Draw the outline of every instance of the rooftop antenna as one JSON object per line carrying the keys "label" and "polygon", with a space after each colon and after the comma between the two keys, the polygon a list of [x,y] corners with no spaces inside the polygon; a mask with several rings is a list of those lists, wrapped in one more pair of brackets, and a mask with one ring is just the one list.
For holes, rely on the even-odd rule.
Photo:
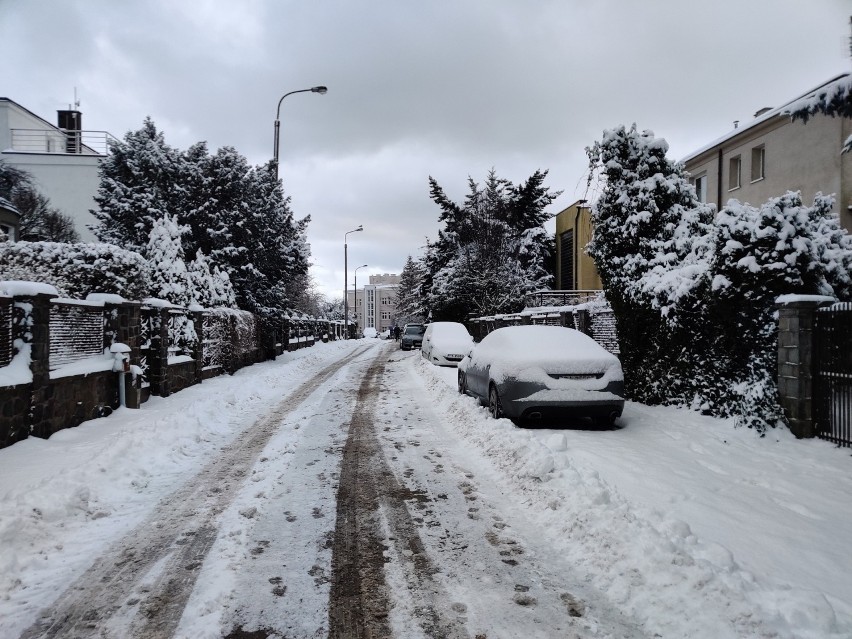
{"label": "rooftop antenna", "polygon": [[79,110],[80,104],[80,102],[77,96],[77,89],[78,88],[74,87],[74,108],[75,110]]}

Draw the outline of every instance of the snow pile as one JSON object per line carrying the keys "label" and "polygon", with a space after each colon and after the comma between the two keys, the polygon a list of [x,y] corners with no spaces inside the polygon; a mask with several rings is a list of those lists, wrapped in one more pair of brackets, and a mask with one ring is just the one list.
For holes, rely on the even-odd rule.
{"label": "snow pile", "polygon": [[[852,532],[852,508],[842,494],[852,488],[848,470],[848,456],[823,442],[799,442],[783,430],[771,441],[757,438],[752,430],[731,430],[729,422],[670,408],[651,408],[629,402],[617,431],[568,430],[560,432],[520,430],[507,420],[494,420],[472,399],[455,392],[455,374],[414,359],[413,365],[452,429],[493,464],[506,479],[501,489],[512,499],[524,504],[545,535],[549,535],[587,580],[660,636],[718,637],[773,636],[789,638],[852,637],[852,574],[843,540]],[[824,477],[814,477],[817,466]]]}
{"label": "snow pile", "polygon": [[167,398],[153,397],[138,410],[120,408],[109,417],[88,421],[75,428],[59,431],[49,439],[29,438],[0,451],[0,636],[18,636],[37,614],[85,570],[100,550],[131,530],[151,512],[161,498],[170,493],[226,445],[259,414],[281,400],[282,388],[294,388],[304,377],[355,347],[353,342],[335,342],[282,355],[276,361],[260,363],[229,376],[216,377]]}

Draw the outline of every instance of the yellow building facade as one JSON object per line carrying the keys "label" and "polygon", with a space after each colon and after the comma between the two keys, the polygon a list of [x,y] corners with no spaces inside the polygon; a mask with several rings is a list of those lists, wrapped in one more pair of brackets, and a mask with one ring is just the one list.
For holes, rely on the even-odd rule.
{"label": "yellow building facade", "polygon": [[585,200],[578,200],[556,215],[556,277],[555,288],[559,290],[602,290],[602,283],[592,258],[585,253],[585,246],[590,242],[592,235],[591,212]]}

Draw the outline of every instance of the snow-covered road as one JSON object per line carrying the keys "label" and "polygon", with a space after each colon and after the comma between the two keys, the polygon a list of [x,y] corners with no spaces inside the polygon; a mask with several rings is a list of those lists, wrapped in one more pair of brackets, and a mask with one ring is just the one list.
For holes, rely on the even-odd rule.
{"label": "snow-covered road", "polygon": [[852,534],[850,456],[821,442],[796,442],[785,432],[771,433],[771,442],[721,421],[682,411],[629,404],[619,430],[521,430],[506,420],[493,421],[473,399],[455,392],[455,369],[437,369],[386,341],[361,340],[318,345],[146,404],[57,434],[47,441],[32,438],[0,451],[0,637],[350,637],[359,636],[432,637],[852,637],[852,564],[844,543]]}

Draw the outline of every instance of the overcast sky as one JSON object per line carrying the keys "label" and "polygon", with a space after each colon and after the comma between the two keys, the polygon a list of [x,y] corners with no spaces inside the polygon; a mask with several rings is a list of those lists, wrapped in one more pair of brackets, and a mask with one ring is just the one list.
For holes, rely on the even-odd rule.
{"label": "overcast sky", "polygon": [[290,91],[326,84],[329,93],[289,95],[281,106],[281,176],[297,217],[309,215],[314,279],[325,294],[342,296],[344,233],[363,223],[364,232],[349,235],[349,279],[355,266],[369,264],[359,275],[401,271],[407,255],[419,256],[427,238],[437,237],[439,208],[428,198],[428,176],[433,176],[453,199],[463,200],[468,175],[481,182],[490,169],[518,184],[538,169],[549,170],[548,186],[564,192],[552,205],[553,214],[585,195],[587,162],[584,150],[607,128],[634,123],[669,141],[671,158],[679,158],[728,132],[736,119],[746,123],[760,107],[776,107],[841,72],[849,71],[850,0],[642,0],[122,0],[0,0],[0,93],[54,123],[56,110],[70,106],[76,89],[85,129],[105,130],[120,138],[150,115],[170,145],[183,149],[204,139],[210,150],[232,145],[254,165],[270,160],[273,153],[273,126],[278,99]]}

